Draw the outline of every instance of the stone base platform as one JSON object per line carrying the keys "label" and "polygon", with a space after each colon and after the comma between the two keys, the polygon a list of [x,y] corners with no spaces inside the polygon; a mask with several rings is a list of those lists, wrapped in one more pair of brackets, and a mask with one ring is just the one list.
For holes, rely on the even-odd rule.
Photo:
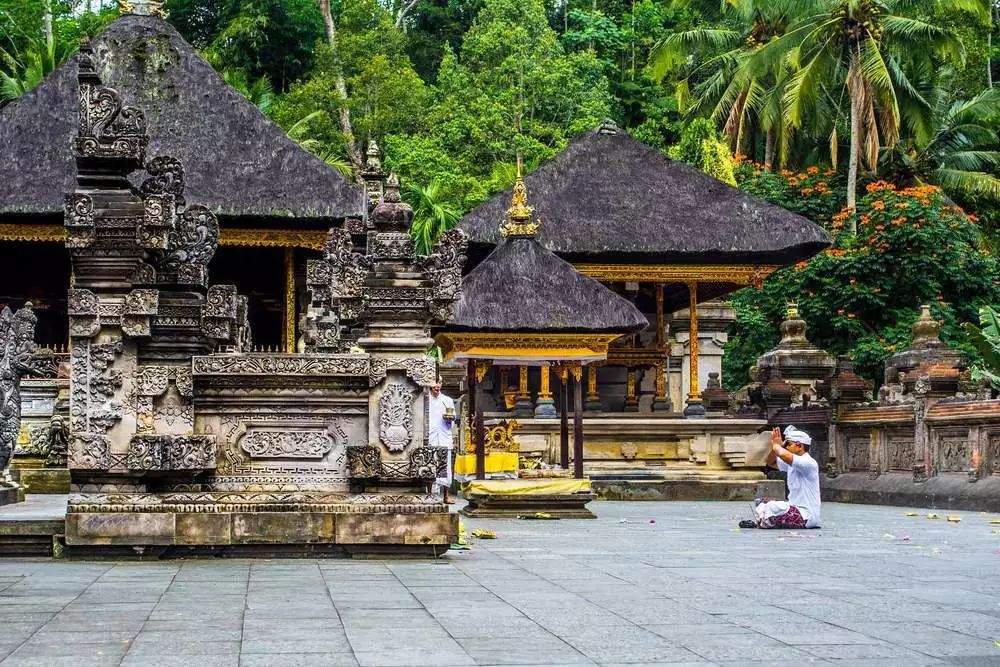
{"label": "stone base platform", "polygon": [[605,500],[652,501],[679,500],[703,500],[750,501],[759,497],[767,497],[777,499],[785,499],[785,486],[783,480],[751,479],[672,479],[655,476],[629,478],[620,476],[602,477],[594,475],[592,479],[592,485],[597,498]]}
{"label": "stone base platform", "polygon": [[19,468],[15,472],[20,482],[25,488],[27,493],[34,494],[68,494],[70,490],[70,474],[67,468]]}
{"label": "stone base platform", "polygon": [[16,484],[6,484],[0,483],[0,506],[12,504],[20,502],[23,500],[23,493],[20,486]]}
{"label": "stone base platform", "polygon": [[67,496],[43,495],[41,496],[30,496],[23,502],[3,507],[0,511],[0,557],[52,556],[59,547],[64,529]]}
{"label": "stone base platform", "polygon": [[304,492],[246,493],[195,492],[189,493],[94,495],[71,497],[66,518],[66,551],[69,556],[120,555],[167,557],[200,555],[245,556],[435,557],[443,554],[457,539],[458,519],[436,496],[412,494],[385,496],[374,494],[338,495]]}
{"label": "stone base platform", "polygon": [[970,483],[968,475],[960,473],[948,473],[940,474],[920,483],[914,482],[911,473],[885,473],[872,480],[867,472],[843,473],[835,478],[825,477],[820,481],[823,501],[948,509],[993,512],[1000,512],[1000,477],[991,476]]}
{"label": "stone base platform", "polygon": [[468,482],[462,486],[462,494],[469,503],[459,511],[465,516],[481,518],[515,518],[519,516],[543,513],[562,519],[589,519],[597,517],[585,506],[596,498],[588,480],[564,479],[557,478],[532,480],[488,480]]}

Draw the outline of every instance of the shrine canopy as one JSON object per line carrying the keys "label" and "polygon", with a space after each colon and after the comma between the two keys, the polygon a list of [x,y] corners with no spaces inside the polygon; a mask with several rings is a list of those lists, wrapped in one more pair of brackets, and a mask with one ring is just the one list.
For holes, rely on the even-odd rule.
{"label": "shrine canopy", "polygon": [[[325,231],[334,219],[365,215],[364,191],[294,142],[241,94],[229,86],[180,34],[160,16],[126,14],[91,41],[97,73],[103,83],[119,92],[125,105],[136,106],[144,111],[150,135],[148,158],[169,155],[184,164],[187,196],[215,212],[223,223],[241,227],[313,227]],[[0,196],[0,225],[58,223],[61,229],[65,194],[75,188],[75,167],[69,146],[76,131],[78,55],[61,66],[29,93],[0,109]]]}
{"label": "shrine canopy", "polygon": [[447,360],[488,360],[497,364],[546,365],[551,362],[569,362],[586,363],[607,358],[608,344],[623,335],[640,331],[648,326],[648,320],[634,305],[597,281],[578,272],[571,265],[543,246],[536,237],[538,223],[531,221],[532,208],[528,206],[525,185],[520,176],[513,189],[509,218],[501,227],[504,239],[494,251],[463,279],[462,290],[453,315],[436,339]]}
{"label": "shrine canopy", "polygon": [[[567,148],[524,179],[543,221],[537,237],[540,244],[568,261],[585,274],[605,282],[710,283],[714,288],[702,290],[702,298],[712,298],[742,285],[757,284],[773,270],[808,258],[830,245],[830,239],[822,228],[798,215],[748,195],[688,165],[667,159],[661,152],[629,136],[608,120],[597,129],[577,137]],[[500,193],[464,217],[458,225],[471,236],[470,258],[473,263],[500,241],[499,228],[511,193]],[[668,289],[668,305],[687,306],[685,292],[672,295]]]}

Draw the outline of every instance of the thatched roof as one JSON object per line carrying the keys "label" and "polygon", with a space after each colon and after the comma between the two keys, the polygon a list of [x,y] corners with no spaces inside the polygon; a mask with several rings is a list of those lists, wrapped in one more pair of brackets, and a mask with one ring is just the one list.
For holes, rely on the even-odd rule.
{"label": "thatched roof", "polygon": [[[236,218],[250,225],[276,218],[295,218],[307,223],[363,214],[365,198],[362,190],[293,142],[237,91],[228,86],[171,25],[154,16],[126,15],[93,40],[96,67],[103,83],[121,93],[124,104],[140,107],[147,119],[151,139],[147,156],[168,155],[179,159],[185,167],[187,200],[208,206],[223,218]],[[76,57],[52,73],[40,86],[0,111],[0,218],[19,219],[62,215],[64,194],[75,188],[75,167],[69,144],[76,131],[78,104]]]}
{"label": "thatched roof", "polygon": [[[524,179],[543,222],[539,238],[544,246],[571,261],[682,264],[713,263],[741,263],[787,265],[811,256],[828,246],[831,240],[821,228],[801,216],[749,196],[689,166],[669,160],[663,154],[611,126],[579,136],[566,149]],[[496,245],[511,193],[501,192],[463,218],[459,226],[470,234],[473,245]]]}
{"label": "thatched roof", "polygon": [[560,333],[564,332],[631,333],[645,329],[649,322],[634,305],[595,280],[579,273],[569,264],[540,245],[535,238],[517,237],[505,241],[463,279],[461,294],[452,318],[444,328],[449,331]]}

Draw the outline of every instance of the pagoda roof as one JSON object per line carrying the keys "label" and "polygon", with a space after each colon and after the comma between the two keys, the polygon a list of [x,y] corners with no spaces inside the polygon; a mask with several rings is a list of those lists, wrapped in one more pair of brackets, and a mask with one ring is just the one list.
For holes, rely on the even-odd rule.
{"label": "pagoda roof", "polygon": [[[184,166],[187,198],[208,207],[224,219],[239,219],[239,224],[270,224],[276,219],[295,219],[297,223],[329,226],[330,219],[364,215],[366,199],[363,190],[297,144],[238,92],[229,86],[172,26],[156,16],[125,15],[92,41],[97,72],[104,84],[119,92],[124,104],[139,107],[146,116],[150,137],[147,158],[166,155],[179,159]],[[76,132],[78,112],[77,60],[75,56],[56,70],[36,88],[0,110],[0,206],[0,218],[31,222],[41,217],[62,217],[64,193],[74,190],[76,170],[69,144]]]}
{"label": "pagoda roof", "polygon": [[[731,264],[788,265],[809,257],[829,246],[830,239],[823,229],[803,217],[750,196],[690,166],[673,160],[608,123],[573,140],[565,150],[524,178],[535,206],[543,215],[539,243],[572,262],[607,262],[637,264]],[[508,190],[495,196],[460,220],[459,227],[469,233],[474,248],[478,245],[480,252],[499,241],[499,229],[512,193]]]}
{"label": "pagoda roof", "polygon": [[502,243],[484,260],[463,278],[461,293],[452,317],[445,327],[445,331],[508,332],[513,334],[532,333],[567,333],[622,334],[637,332],[649,326],[647,319],[631,302],[616,294],[596,280],[579,273],[573,266],[542,246],[535,238],[521,236],[511,238]]}

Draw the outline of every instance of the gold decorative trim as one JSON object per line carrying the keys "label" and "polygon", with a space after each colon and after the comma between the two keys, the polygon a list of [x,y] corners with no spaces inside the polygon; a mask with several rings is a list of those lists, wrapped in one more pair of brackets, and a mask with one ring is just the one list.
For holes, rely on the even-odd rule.
{"label": "gold decorative trim", "polygon": [[573,265],[577,270],[587,276],[607,282],[686,283],[692,281],[708,283],[728,283],[732,284],[760,286],[769,275],[781,267],[777,265],[666,265],[601,264],[579,263]]}
{"label": "gold decorative trim", "polygon": [[457,359],[481,359],[513,361],[539,361],[590,360],[607,358],[609,344],[622,334],[533,334],[523,333],[515,334],[464,332],[440,333],[436,338],[437,344],[441,347],[445,360]]}
{"label": "gold decorative trim", "polygon": [[284,324],[283,329],[285,353],[296,353],[296,321],[297,317],[294,248],[284,248],[285,287]]}
{"label": "gold decorative trim", "polygon": [[[326,231],[319,230],[255,229],[242,229],[222,228],[220,235],[220,246],[298,248],[323,251],[327,235]],[[7,224],[0,224],[0,241],[50,242],[65,243],[65,229],[62,225],[48,224]]]}

